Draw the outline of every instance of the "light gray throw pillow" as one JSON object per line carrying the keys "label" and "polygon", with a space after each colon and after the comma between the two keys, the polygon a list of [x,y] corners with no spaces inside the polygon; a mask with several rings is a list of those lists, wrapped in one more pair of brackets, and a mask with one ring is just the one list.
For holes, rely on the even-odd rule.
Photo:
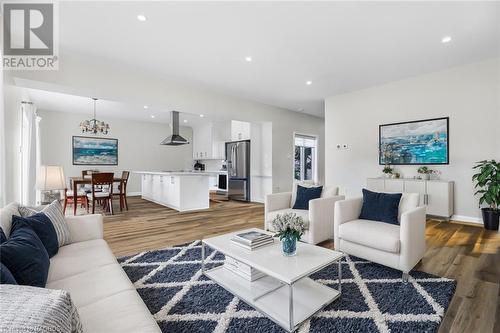
{"label": "light gray throw pillow", "polygon": [[50,204],[46,206],[29,207],[25,206],[20,206],[19,209],[21,216],[26,217],[31,216],[39,212],[43,213],[49,218],[53,225],[57,235],[59,247],[71,243],[71,237],[69,228],[65,220],[62,207],[59,201],[55,200]]}

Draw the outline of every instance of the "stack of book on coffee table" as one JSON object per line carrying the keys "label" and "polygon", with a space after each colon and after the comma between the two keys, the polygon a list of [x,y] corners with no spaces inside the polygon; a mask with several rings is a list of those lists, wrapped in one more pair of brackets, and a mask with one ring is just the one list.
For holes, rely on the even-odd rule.
{"label": "stack of book on coffee table", "polygon": [[248,265],[247,265],[228,256],[226,256],[224,264],[225,268],[237,274],[242,277],[246,280],[252,282],[266,275],[265,274]]}
{"label": "stack of book on coffee table", "polygon": [[253,250],[273,243],[273,237],[270,235],[262,232],[254,231],[248,231],[233,235],[231,240],[233,244],[237,245],[248,250]]}

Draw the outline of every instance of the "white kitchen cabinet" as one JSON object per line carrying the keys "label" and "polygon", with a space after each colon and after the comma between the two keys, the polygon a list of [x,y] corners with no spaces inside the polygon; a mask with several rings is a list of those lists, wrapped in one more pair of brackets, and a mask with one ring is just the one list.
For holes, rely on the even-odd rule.
{"label": "white kitchen cabinet", "polygon": [[141,192],[143,197],[146,198],[151,198],[153,194],[153,188],[152,190],[153,182],[153,176],[151,175],[144,175],[146,174],[142,175],[142,190]]}
{"label": "white kitchen cabinet", "polygon": [[367,188],[373,191],[386,192],[395,192],[418,193],[420,194],[420,205],[426,205],[426,212],[428,215],[439,216],[448,218],[452,216],[454,211],[453,201],[454,189],[454,184],[452,181],[430,180],[406,179],[395,179],[373,178],[367,178]]}
{"label": "white kitchen cabinet", "polygon": [[225,159],[225,143],[230,141],[249,140],[250,138],[250,123],[232,120],[233,121],[226,121],[208,122],[204,124],[193,127],[193,159],[198,160]]}
{"label": "white kitchen cabinet", "polygon": [[200,159],[213,159],[212,148],[213,137],[212,134],[212,123],[209,122],[207,123],[193,128],[193,159],[199,160]]}
{"label": "white kitchen cabinet", "polygon": [[142,182],[142,198],[163,205],[181,212],[188,211],[205,209],[209,209],[209,175],[204,173],[200,174],[189,172],[158,172],[136,171],[137,174],[141,174]]}
{"label": "white kitchen cabinet", "polygon": [[167,205],[173,208],[179,209],[180,207],[180,177],[178,176],[168,176],[168,182],[167,186],[168,190],[168,195],[169,199],[167,203]]}
{"label": "white kitchen cabinet", "polygon": [[193,159],[198,160],[221,159],[225,159],[225,142],[230,141],[230,130],[229,122],[210,122],[193,128]]}
{"label": "white kitchen cabinet", "polygon": [[231,141],[249,140],[250,138],[250,124],[249,122],[245,122],[233,120],[231,122]]}

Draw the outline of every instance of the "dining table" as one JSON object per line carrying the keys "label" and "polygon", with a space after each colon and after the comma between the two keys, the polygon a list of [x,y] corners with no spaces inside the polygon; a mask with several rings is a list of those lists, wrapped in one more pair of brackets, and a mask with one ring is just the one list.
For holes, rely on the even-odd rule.
{"label": "dining table", "polygon": [[[70,186],[72,191],[73,189],[73,211],[74,215],[76,215],[77,205],[78,190],[74,190],[77,189],[81,185],[92,184],[92,178],[90,177],[84,177],[78,176],[80,177],[69,177],[70,179]],[[120,185],[122,185],[123,179],[122,177],[114,177],[113,181],[115,182],[113,183],[120,183]]]}

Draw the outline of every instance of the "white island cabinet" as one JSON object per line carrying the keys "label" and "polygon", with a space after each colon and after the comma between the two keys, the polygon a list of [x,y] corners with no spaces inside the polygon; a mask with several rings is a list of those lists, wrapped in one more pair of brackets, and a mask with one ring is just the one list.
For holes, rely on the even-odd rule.
{"label": "white island cabinet", "polygon": [[186,172],[158,172],[136,171],[135,173],[141,175],[142,185],[142,198],[171,208],[181,212],[208,209],[209,207],[209,177],[213,175],[210,173]]}

